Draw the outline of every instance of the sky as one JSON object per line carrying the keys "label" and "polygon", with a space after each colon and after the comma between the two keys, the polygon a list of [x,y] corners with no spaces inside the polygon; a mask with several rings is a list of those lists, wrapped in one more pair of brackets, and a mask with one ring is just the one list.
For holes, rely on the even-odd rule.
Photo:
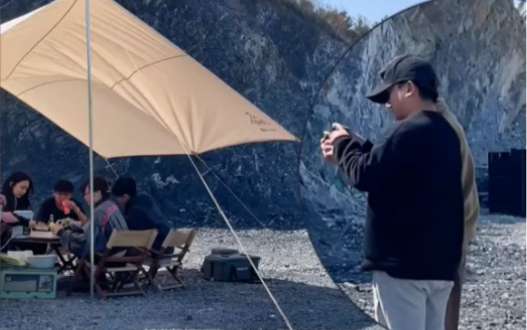
{"label": "sky", "polygon": [[386,16],[390,16],[411,6],[424,2],[424,0],[319,0],[318,2],[322,4],[327,4],[338,9],[342,9],[348,12],[352,16],[361,15],[367,18],[372,23],[379,21]]}
{"label": "sky", "polygon": [[377,22],[386,16],[390,16],[400,11],[416,4],[424,2],[423,0],[320,0],[319,3],[329,5],[338,9],[342,9],[348,12],[352,16],[361,15],[367,18],[371,22]]}

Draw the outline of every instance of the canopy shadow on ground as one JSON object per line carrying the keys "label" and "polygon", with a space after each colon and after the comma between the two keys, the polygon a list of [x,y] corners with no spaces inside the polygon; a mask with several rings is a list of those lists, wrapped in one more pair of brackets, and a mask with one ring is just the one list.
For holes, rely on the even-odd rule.
{"label": "canopy shadow on ground", "polygon": [[[183,271],[183,278],[191,281],[186,290],[160,293],[149,291],[146,297],[126,298],[115,298],[104,302],[98,298],[91,301],[88,294],[76,293],[69,297],[65,297],[63,292],[59,292],[59,298],[52,300],[2,300],[0,310],[1,330],[20,329],[33,324],[43,329],[103,329],[107,330],[166,329],[220,329],[224,330],[245,329],[286,329],[285,325],[261,284],[227,283],[204,281],[196,269]],[[335,288],[318,287],[289,281],[266,279],[267,284],[284,310],[294,329],[371,330],[382,330],[374,322],[344,296],[341,291]]]}

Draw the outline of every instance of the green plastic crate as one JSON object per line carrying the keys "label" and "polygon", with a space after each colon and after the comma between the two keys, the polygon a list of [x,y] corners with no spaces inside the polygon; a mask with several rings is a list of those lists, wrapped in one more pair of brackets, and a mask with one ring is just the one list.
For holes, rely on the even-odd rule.
{"label": "green plastic crate", "polygon": [[26,268],[5,268],[0,270],[0,298],[17,299],[24,299],[31,298],[43,299],[56,298],[57,271],[53,269],[49,270]]}

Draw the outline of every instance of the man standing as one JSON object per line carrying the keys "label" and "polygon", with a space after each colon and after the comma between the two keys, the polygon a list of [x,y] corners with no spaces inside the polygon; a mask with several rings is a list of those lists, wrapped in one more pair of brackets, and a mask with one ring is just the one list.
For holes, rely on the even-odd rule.
{"label": "man standing", "polygon": [[464,228],[461,143],[455,131],[437,110],[436,104],[438,97],[438,79],[430,63],[416,56],[406,55],[392,59],[380,73],[382,81],[367,97],[373,102],[387,105],[397,121],[376,144],[365,141],[339,124],[334,124],[332,132],[326,132],[321,142],[322,153],[327,162],[337,164],[341,173],[352,187],[368,193],[368,206],[365,226],[363,270],[373,272],[372,280],[376,318],[378,322],[392,330],[444,330],[447,303],[461,262]]}

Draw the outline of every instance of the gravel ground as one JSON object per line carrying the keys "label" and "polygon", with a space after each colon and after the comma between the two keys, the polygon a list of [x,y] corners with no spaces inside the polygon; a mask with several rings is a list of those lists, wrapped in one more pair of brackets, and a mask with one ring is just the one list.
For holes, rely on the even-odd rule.
{"label": "gravel ground", "polygon": [[[235,241],[229,231],[204,229],[199,232],[184,266],[183,279],[188,289],[162,293],[149,291],[147,297],[128,297],[90,301],[88,294],[77,293],[67,298],[62,292],[56,300],[0,300],[0,329],[69,329],[98,330],[159,329],[286,329],[285,325],[261,284],[250,284],[209,282],[201,279],[198,271],[205,255],[214,247],[236,247]],[[381,330],[363,313],[334,285],[317,258],[306,231],[287,232],[283,231],[237,231],[249,253],[262,257],[260,268],[266,282],[295,329],[350,329]]]}
{"label": "gravel ground", "polygon": [[[511,329],[518,330],[526,328],[526,249],[525,235],[526,231],[526,219],[505,216],[491,215],[483,215],[479,223],[477,236],[471,247],[467,262],[466,279],[463,289],[460,330],[493,329]],[[356,304],[373,317],[373,310],[370,287],[366,284],[355,285],[351,283],[345,283],[340,286]]]}
{"label": "gravel ground", "polygon": [[[67,299],[61,291],[58,298],[53,300],[0,300],[0,329],[84,329],[110,330],[145,329],[286,329],[285,325],[261,284],[216,283],[203,280],[198,271],[205,255],[214,247],[236,247],[235,241],[227,230],[199,230],[192,252],[188,255],[182,275],[188,289],[158,294],[149,290],[147,297],[130,297],[90,301],[88,294],[77,293]],[[238,231],[241,240],[249,253],[262,257],[260,268],[263,277],[295,329],[348,329],[379,330],[383,328],[374,325],[371,319],[360,311],[359,307],[372,315],[371,294],[368,284],[353,285],[348,283],[339,285],[350,299],[334,285],[317,258],[306,231],[254,231]],[[467,280],[464,287],[463,305],[460,330],[484,329],[525,329],[526,324],[525,315],[526,304],[525,287],[525,219],[499,216],[483,216],[480,222],[477,239],[473,243],[468,261]]]}

